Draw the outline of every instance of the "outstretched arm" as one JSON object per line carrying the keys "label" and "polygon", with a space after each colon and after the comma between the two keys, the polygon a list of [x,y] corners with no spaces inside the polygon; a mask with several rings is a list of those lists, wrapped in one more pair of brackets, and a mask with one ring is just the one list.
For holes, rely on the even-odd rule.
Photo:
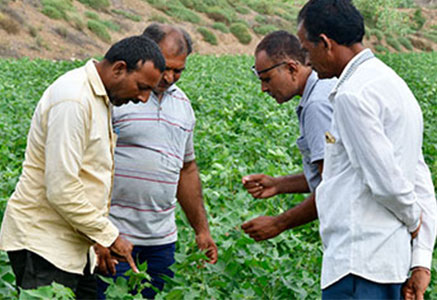
{"label": "outstretched arm", "polygon": [[[258,241],[269,239],[274,237],[286,230],[303,225],[317,219],[317,212],[315,202],[315,193],[313,193],[298,205],[277,216],[261,216],[243,224],[241,227],[250,237]],[[323,167],[323,161],[318,161],[319,172],[322,173]]]}
{"label": "outstretched arm", "polygon": [[201,185],[200,179],[196,162],[194,160],[185,163],[181,171],[178,187],[177,198],[187,218],[195,232],[196,236],[196,242],[199,248],[207,251],[206,254],[210,260],[209,263],[215,263],[218,258],[218,253],[217,248],[211,236],[209,229],[206,213],[204,206]]}

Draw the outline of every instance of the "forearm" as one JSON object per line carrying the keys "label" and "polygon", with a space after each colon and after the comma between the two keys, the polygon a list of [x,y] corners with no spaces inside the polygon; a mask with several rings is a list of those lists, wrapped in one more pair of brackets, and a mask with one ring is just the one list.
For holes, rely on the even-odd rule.
{"label": "forearm", "polygon": [[299,173],[299,174],[276,177],[275,180],[277,183],[278,190],[278,194],[293,193],[309,193],[310,191],[307,181],[303,173]]}
{"label": "forearm", "polygon": [[196,234],[209,233],[209,228],[203,200],[201,184],[196,163],[193,161],[188,163],[187,163],[181,171],[177,194],[177,198],[189,222]]}
{"label": "forearm", "polygon": [[296,206],[277,216],[276,219],[278,227],[282,229],[280,230],[282,231],[300,226],[308,223],[318,218],[317,213],[315,202],[315,193],[313,193],[303,201],[303,202]]}

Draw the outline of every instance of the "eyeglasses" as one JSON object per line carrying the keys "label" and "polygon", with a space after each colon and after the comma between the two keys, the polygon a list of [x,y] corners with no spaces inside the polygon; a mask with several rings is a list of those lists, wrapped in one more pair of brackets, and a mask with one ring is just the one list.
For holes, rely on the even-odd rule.
{"label": "eyeglasses", "polygon": [[267,72],[275,68],[287,63],[288,62],[283,61],[283,62],[276,64],[268,68],[264,69],[260,71],[257,71],[255,67],[255,65],[251,68],[253,72],[256,75],[254,76],[260,77],[260,74]]}

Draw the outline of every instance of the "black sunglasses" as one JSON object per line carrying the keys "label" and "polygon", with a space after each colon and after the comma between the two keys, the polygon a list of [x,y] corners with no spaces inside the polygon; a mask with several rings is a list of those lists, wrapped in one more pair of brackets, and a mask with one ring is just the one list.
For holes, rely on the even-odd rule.
{"label": "black sunglasses", "polygon": [[260,75],[261,74],[269,71],[275,68],[287,63],[288,62],[283,61],[283,62],[276,64],[268,68],[264,69],[260,71],[257,71],[255,67],[255,65],[251,68],[253,72],[255,75],[255,76],[259,77]]}

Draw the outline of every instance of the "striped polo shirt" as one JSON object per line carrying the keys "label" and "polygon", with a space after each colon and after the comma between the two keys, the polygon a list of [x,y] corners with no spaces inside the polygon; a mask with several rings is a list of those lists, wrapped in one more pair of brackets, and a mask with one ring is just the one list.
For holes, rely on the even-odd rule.
{"label": "striped polo shirt", "polygon": [[176,202],[176,194],[181,169],[184,163],[195,159],[193,143],[193,131],[195,124],[195,116],[189,100],[183,92],[174,84],[164,94],[161,101],[152,93],[147,103],[129,104],[114,108],[113,115],[113,128],[118,137],[115,152],[115,165],[114,184],[110,212],[110,220],[120,229],[120,234],[130,241],[135,245],[159,245],[171,243],[177,241],[177,232],[174,213]]}

